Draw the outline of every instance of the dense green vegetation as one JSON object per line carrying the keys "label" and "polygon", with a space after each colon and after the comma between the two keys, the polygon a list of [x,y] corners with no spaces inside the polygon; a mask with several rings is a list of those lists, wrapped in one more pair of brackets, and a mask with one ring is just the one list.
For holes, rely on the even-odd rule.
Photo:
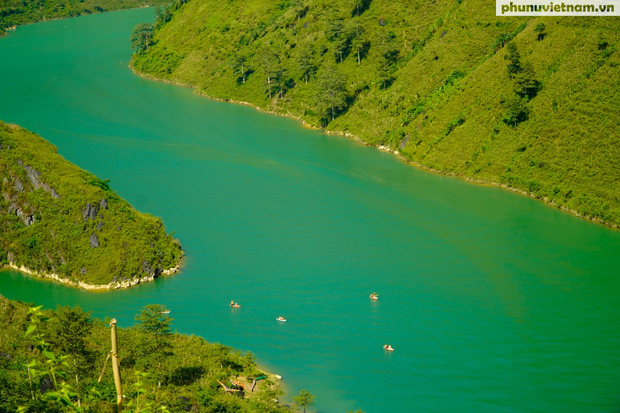
{"label": "dense green vegetation", "polygon": [[[29,306],[20,302],[10,301],[0,295],[0,412],[66,412],[75,411],[103,413],[116,411],[116,392],[110,363],[106,359],[111,349],[109,320],[103,321],[90,316],[79,308],[59,307],[54,311]],[[277,397],[282,394],[273,375],[257,382],[255,390],[251,392],[252,379],[265,374],[258,370],[251,353],[244,354],[223,345],[209,343],[200,337],[177,334],[171,331],[172,318],[160,312],[166,308],[159,305],[149,305],[136,317],[137,323],[134,327],[117,329],[124,412],[246,412],[285,412],[290,410],[277,404]],[[219,382],[232,389],[231,380],[236,380],[248,387],[244,392],[226,392]]]}
{"label": "dense green vegetation", "polygon": [[102,12],[116,10],[143,7],[164,3],[164,0],[2,0],[0,3],[0,35],[4,34],[7,29],[19,25],[35,22]]}
{"label": "dense green vegetation", "polygon": [[179,244],[166,232],[160,219],[138,212],[111,190],[107,180],[102,180],[70,163],[59,155],[55,147],[40,137],[15,125],[8,125],[0,121],[0,176],[2,180],[0,203],[0,265],[11,263],[18,267],[22,266],[41,273],[54,273],[69,281],[100,285],[112,282],[134,282],[138,279],[155,276],[177,265],[182,255]]}
{"label": "dense green vegetation", "polygon": [[157,14],[154,36],[147,47],[140,47],[132,62],[137,73],[192,86],[197,92],[220,99],[249,102],[263,109],[298,117],[310,124],[357,137],[370,144],[396,151],[408,161],[445,174],[462,176],[478,182],[503,185],[614,226],[620,224],[620,84],[620,19],[616,17],[495,17],[495,3],[479,0],[400,1],[378,0],[192,0],[184,4],[178,1]]}

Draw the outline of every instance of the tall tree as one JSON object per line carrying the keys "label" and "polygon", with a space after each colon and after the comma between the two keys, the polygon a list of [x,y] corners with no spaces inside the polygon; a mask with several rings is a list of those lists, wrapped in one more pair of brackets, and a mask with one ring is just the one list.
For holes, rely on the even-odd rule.
{"label": "tall tree", "polygon": [[296,60],[299,71],[301,74],[301,78],[304,79],[306,84],[307,84],[310,76],[315,72],[316,68],[312,60],[314,52],[314,48],[311,42],[301,46],[300,46],[297,53]]}
{"label": "tall tree", "polygon": [[138,322],[136,326],[140,331],[146,333],[146,339],[142,341],[140,348],[140,352],[143,359],[141,363],[146,364],[153,362],[157,363],[158,367],[158,385],[160,388],[163,376],[162,367],[165,357],[171,354],[172,345],[170,339],[172,333],[171,326],[173,320],[168,314],[169,312],[165,306],[157,304],[151,304],[145,306],[140,314],[136,315],[135,319]]}
{"label": "tall tree", "polygon": [[395,70],[395,66],[399,53],[396,47],[396,35],[390,31],[388,32],[380,33],[376,38],[373,44],[376,48],[378,54],[377,63],[377,73],[378,79],[384,89],[387,87],[392,78],[392,74]]}
{"label": "tall tree", "polygon": [[91,335],[92,327],[91,312],[86,313],[78,306],[73,308],[57,306],[54,334],[56,334],[58,346],[62,352],[69,355],[71,359],[69,368],[75,378],[78,406],[81,406],[81,389],[80,376],[82,376],[91,370],[94,355],[89,349],[86,343],[86,339]]}
{"label": "tall tree", "polygon": [[317,106],[323,115],[327,114],[331,115],[331,121],[335,119],[336,112],[345,108],[347,104],[346,99],[347,95],[346,84],[347,80],[346,75],[341,72],[333,65],[326,65],[318,74],[316,101]]}
{"label": "tall tree", "polygon": [[148,23],[141,23],[136,25],[132,32],[130,37],[131,43],[131,47],[135,52],[139,52],[143,50],[148,50],[151,41],[153,36],[153,28],[152,24]]}
{"label": "tall tree", "polygon": [[515,88],[515,92],[520,96],[530,99],[536,96],[541,86],[540,82],[536,78],[536,74],[532,65],[530,62],[527,61],[520,64],[520,71],[513,75],[513,80]]}
{"label": "tall tree", "polygon": [[515,75],[521,71],[521,67],[520,54],[516,45],[513,40],[513,42],[508,43],[506,50],[507,50],[504,59],[508,61],[507,68],[509,76],[512,79]]}
{"label": "tall tree", "polygon": [[274,71],[274,74],[272,80],[272,85],[274,93],[278,94],[280,98],[282,98],[288,87],[287,82],[286,74],[287,72],[286,68],[279,64]]}
{"label": "tall tree", "polygon": [[304,413],[305,413],[307,407],[311,407],[314,406],[315,402],[315,395],[313,395],[304,389],[300,392],[298,396],[293,397],[294,403],[298,406],[302,408]]}
{"label": "tall tree", "polygon": [[154,28],[158,30],[162,28],[163,26],[171,20],[172,16],[171,6],[164,6],[166,7],[159,6],[155,6],[155,23]]}
{"label": "tall tree", "polygon": [[529,113],[527,105],[527,98],[522,98],[516,95],[515,94],[503,103],[503,106],[506,111],[503,117],[502,121],[510,126],[516,127],[520,123],[528,119]]}
{"label": "tall tree", "polygon": [[342,19],[337,18],[327,22],[327,26],[325,32],[326,38],[332,42],[339,38],[342,33],[344,28],[344,24]]}
{"label": "tall tree", "polygon": [[246,73],[248,69],[247,62],[247,58],[243,55],[239,53],[235,53],[229,58],[229,63],[233,69],[234,73],[239,75],[242,79],[242,83],[245,83],[246,77]]}
{"label": "tall tree", "polygon": [[545,29],[546,31],[546,27],[544,23],[538,23],[535,27],[534,31],[538,33],[537,39],[538,41],[542,41],[545,38],[546,34]]}
{"label": "tall tree", "polygon": [[372,0],[349,0],[348,5],[350,6],[351,10],[351,15],[354,16],[358,17],[369,7]]}
{"label": "tall tree", "polygon": [[279,83],[278,75],[282,75],[282,68],[280,62],[280,57],[272,50],[267,46],[260,52],[259,57],[260,64],[265,74],[266,80],[266,87],[270,100],[273,94],[275,84]]}
{"label": "tall tree", "polygon": [[291,0],[290,5],[293,9],[295,12],[297,16],[297,20],[299,21],[301,17],[303,17],[307,11],[307,6],[308,8],[307,1],[305,0]]}
{"label": "tall tree", "polygon": [[358,18],[352,19],[347,27],[347,36],[350,40],[352,50],[357,54],[358,66],[361,62],[361,53],[364,49],[368,40],[364,37],[365,29]]}

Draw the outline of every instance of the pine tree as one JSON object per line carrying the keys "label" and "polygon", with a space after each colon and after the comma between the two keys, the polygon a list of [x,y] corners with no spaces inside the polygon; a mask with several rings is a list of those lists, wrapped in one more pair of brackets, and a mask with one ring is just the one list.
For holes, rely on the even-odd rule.
{"label": "pine tree", "polygon": [[170,339],[172,333],[171,326],[173,319],[168,316],[168,311],[164,305],[152,304],[144,307],[140,314],[134,318],[139,322],[136,326],[138,330],[146,334],[146,340],[141,341],[139,352],[141,355],[143,364],[147,365],[151,362],[158,363],[159,370],[158,386],[161,387],[163,374],[162,367],[165,357],[171,354],[172,345]]}
{"label": "pine tree", "polygon": [[318,90],[316,96],[316,104],[322,114],[330,116],[332,121],[335,120],[336,112],[347,107],[346,96],[347,98],[346,85],[346,75],[342,73],[333,65],[327,65],[318,73]]}
{"label": "pine tree", "polygon": [[361,54],[366,46],[367,41],[364,36],[365,30],[363,26],[358,19],[352,19],[348,27],[347,26],[348,38],[350,39],[352,51],[353,51],[357,54],[357,58],[358,66],[361,62]]}
{"label": "pine tree", "polygon": [[151,40],[153,36],[153,28],[152,24],[148,23],[140,23],[134,28],[130,37],[131,43],[131,47],[134,51],[139,52],[143,50],[147,50],[148,51]]}
{"label": "pine tree", "polygon": [[307,84],[310,76],[315,72],[316,68],[312,60],[314,52],[313,44],[309,43],[300,47],[296,59],[297,65],[302,79],[304,79],[306,84]]}
{"label": "pine tree", "polygon": [[521,71],[520,54],[515,43],[510,41],[507,46],[507,51],[504,59],[508,61],[507,67],[509,75],[511,79],[518,73]]}

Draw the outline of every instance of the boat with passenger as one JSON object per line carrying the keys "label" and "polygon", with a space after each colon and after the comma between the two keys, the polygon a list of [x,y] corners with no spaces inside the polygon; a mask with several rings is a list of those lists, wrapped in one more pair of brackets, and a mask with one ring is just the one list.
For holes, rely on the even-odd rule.
{"label": "boat with passenger", "polygon": [[276,318],[276,320],[282,322],[286,322],[286,318],[285,320],[284,318],[280,316],[281,317]]}

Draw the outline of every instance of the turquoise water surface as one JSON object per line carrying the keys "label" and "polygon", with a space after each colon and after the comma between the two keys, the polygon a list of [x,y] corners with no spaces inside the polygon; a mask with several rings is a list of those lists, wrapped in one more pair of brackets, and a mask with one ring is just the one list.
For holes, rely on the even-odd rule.
{"label": "turquoise water surface", "polygon": [[[24,126],[51,141],[67,159],[105,179],[136,208],[162,217],[169,231],[174,231],[188,254],[182,273],[124,291],[91,293],[33,279],[11,271],[1,273],[0,295],[47,305],[79,305],[99,316],[116,317],[122,325],[133,324],[133,316],[146,303],[161,303],[172,309],[177,329],[255,353],[261,364],[284,377],[290,397],[304,388],[317,396],[317,411],[342,413],[357,409],[374,412],[618,412],[620,405],[620,233],[572,216],[525,197],[424,172],[399,162],[395,157],[344,139],[309,130],[292,120],[260,113],[248,107],[215,102],[194,95],[191,90],[138,78],[127,67],[130,56],[128,35],[135,24],[152,19],[152,8],[94,15],[24,26],[0,41],[0,119]],[[390,355],[381,348],[387,342],[397,350]],[[243,305],[233,312],[228,305],[231,299]],[[373,290],[381,296],[375,304],[368,299]],[[280,314],[289,320],[283,325],[275,321]]]}

